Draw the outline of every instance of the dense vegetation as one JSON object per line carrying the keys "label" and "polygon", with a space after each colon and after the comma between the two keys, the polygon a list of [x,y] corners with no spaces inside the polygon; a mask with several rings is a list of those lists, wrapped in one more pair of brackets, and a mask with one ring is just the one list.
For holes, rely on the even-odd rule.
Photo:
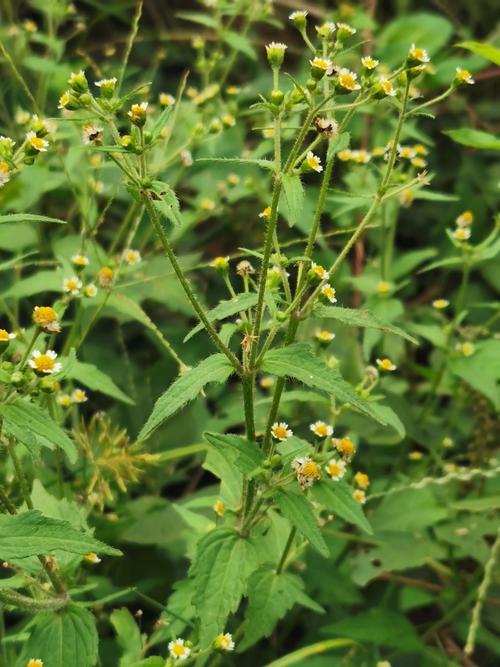
{"label": "dense vegetation", "polygon": [[494,667],[500,656],[498,474],[500,219],[495,213],[499,173],[494,94],[500,63],[494,3],[355,3],[207,0],[196,2],[0,0],[0,513],[0,667],[155,667],[232,665],[322,667]]}

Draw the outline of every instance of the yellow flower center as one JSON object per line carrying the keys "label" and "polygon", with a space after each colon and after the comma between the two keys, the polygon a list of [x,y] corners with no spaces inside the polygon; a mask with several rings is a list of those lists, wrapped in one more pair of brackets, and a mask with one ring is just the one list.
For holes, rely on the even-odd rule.
{"label": "yellow flower center", "polygon": [[35,136],[30,139],[31,146],[32,145],[36,150],[40,150],[44,147],[45,143],[43,139],[39,137]]}
{"label": "yellow flower center", "polygon": [[279,425],[275,427],[274,432],[275,435],[277,439],[283,438],[287,438],[287,428],[281,425]]}
{"label": "yellow flower center", "polygon": [[183,656],[185,651],[185,647],[179,643],[175,644],[174,644],[172,648],[172,652],[175,656],[179,657]]}
{"label": "yellow flower center", "polygon": [[339,75],[339,82],[341,86],[349,90],[354,90],[356,86],[356,78],[350,73],[344,73]]}
{"label": "yellow flower center", "polygon": [[318,436],[322,437],[326,437],[326,436],[328,432],[328,428],[326,424],[318,424],[320,425],[316,425],[314,431]]}
{"label": "yellow flower center", "polygon": [[337,445],[337,448],[342,454],[347,455],[351,455],[354,451],[354,445],[351,439],[346,437],[341,439],[340,440]]}
{"label": "yellow flower center", "polygon": [[44,372],[51,371],[55,368],[55,360],[46,354],[42,354],[33,360],[36,366],[37,370]]}
{"label": "yellow flower center", "polygon": [[52,307],[44,307],[36,306],[34,310],[34,320],[37,324],[46,325],[51,323],[57,321],[58,317],[55,311]]}
{"label": "yellow flower center", "polygon": [[333,477],[342,474],[342,467],[337,463],[330,463],[328,466],[328,473]]}
{"label": "yellow flower center", "polygon": [[3,342],[9,342],[10,338],[9,337],[9,333],[5,330],[4,329],[0,329],[0,341]]}
{"label": "yellow flower center", "polygon": [[300,473],[306,477],[310,478],[319,477],[319,469],[318,464],[312,461],[305,461],[301,467]]}
{"label": "yellow flower center", "polygon": [[388,81],[382,81],[381,84],[383,91],[387,94],[389,94],[393,92],[393,87],[392,82]]}
{"label": "yellow flower center", "polygon": [[388,358],[385,358],[381,360],[380,366],[384,369],[388,370],[392,368],[393,364],[392,363]]}

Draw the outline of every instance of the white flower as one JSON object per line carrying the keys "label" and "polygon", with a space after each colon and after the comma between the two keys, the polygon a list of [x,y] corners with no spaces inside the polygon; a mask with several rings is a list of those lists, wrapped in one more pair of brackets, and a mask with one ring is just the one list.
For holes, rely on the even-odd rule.
{"label": "white flower", "polygon": [[309,457],[298,457],[293,460],[292,467],[296,474],[297,479],[303,489],[310,487],[315,481],[321,479],[321,471],[319,465]]}
{"label": "white flower", "polygon": [[321,295],[325,298],[331,303],[333,304],[337,302],[336,295],[336,291],[334,287],[333,287],[328,283],[324,285],[323,285],[321,289]]}
{"label": "white flower", "polygon": [[124,251],[123,257],[125,261],[128,265],[135,265],[141,262],[142,259],[139,251],[129,248]]}
{"label": "white flower", "polygon": [[86,393],[85,390],[84,390],[77,388],[72,392],[71,397],[72,401],[75,403],[82,403],[87,402],[88,398]]}
{"label": "white flower", "polygon": [[214,641],[214,647],[217,649],[230,652],[234,650],[235,646],[235,643],[232,637],[231,633],[225,633],[223,634],[219,634]]}
{"label": "white flower", "polygon": [[30,147],[36,151],[41,152],[46,152],[49,145],[49,142],[42,138],[37,136],[34,131],[31,131],[26,134],[26,142]]}
{"label": "white flower", "polygon": [[78,253],[74,254],[71,258],[72,263],[80,267],[87,266],[89,263],[89,259],[88,257]]}
{"label": "white flower", "polygon": [[452,233],[453,236],[455,240],[460,241],[464,241],[469,240],[471,236],[471,232],[470,228],[464,227],[457,227]]}
{"label": "white flower", "polygon": [[333,64],[331,60],[326,58],[319,57],[315,57],[314,59],[309,61],[312,68],[323,71],[328,75],[331,75],[333,71]]}
{"label": "white flower", "polygon": [[343,67],[339,72],[338,77],[338,84],[343,88],[349,91],[359,90],[361,86],[357,82],[357,74]]}
{"label": "white flower", "polygon": [[9,165],[5,162],[0,162],[0,188],[4,186],[10,179],[10,170]]}
{"label": "white flower", "polygon": [[318,420],[310,425],[310,429],[316,436],[321,438],[330,437],[333,433],[333,426],[329,425],[322,421]]}
{"label": "white flower", "polygon": [[456,69],[456,80],[460,83],[465,83],[471,85],[473,85],[475,82],[471,74],[468,70],[458,67]]}
{"label": "white flower", "polygon": [[286,440],[293,435],[293,431],[288,428],[288,424],[284,422],[276,422],[272,425],[271,432],[272,436],[276,439],[282,441]]}
{"label": "white flower", "polygon": [[379,80],[380,87],[385,94],[386,95],[390,97],[392,97],[396,96],[396,90],[393,85],[391,81],[384,77],[381,77]]}
{"label": "white flower", "polygon": [[89,283],[84,289],[84,295],[90,298],[94,298],[98,294],[98,290],[95,284],[91,283]]}
{"label": "white flower", "polygon": [[168,647],[169,652],[171,656],[174,660],[186,660],[189,656],[192,650],[187,646],[185,644],[185,640],[181,638],[177,638],[169,642]]}
{"label": "white flower", "polygon": [[409,55],[412,60],[417,61],[421,63],[427,63],[431,60],[426,50],[422,48],[417,47],[413,43],[410,48]]}
{"label": "white flower", "polygon": [[334,459],[330,459],[327,464],[325,468],[326,471],[333,481],[339,481],[345,474],[346,469],[346,465],[345,461],[341,460]]}
{"label": "white flower", "polygon": [[164,92],[159,94],[159,101],[161,105],[166,107],[173,106],[175,103],[175,97],[170,94]]}
{"label": "white flower", "polygon": [[309,151],[306,156],[306,163],[309,168],[319,173],[323,171],[323,168],[321,164],[321,159],[317,156],[311,151]]}
{"label": "white flower", "polygon": [[103,87],[112,87],[116,86],[117,81],[117,77],[111,77],[113,78],[99,80],[99,81],[95,82],[95,85],[100,88]]}
{"label": "white flower", "polygon": [[39,374],[51,374],[59,372],[62,366],[60,362],[56,362],[57,356],[58,356],[56,352],[52,350],[47,350],[44,354],[38,350],[35,350],[29,362],[29,366],[35,370]]}
{"label": "white flower", "polygon": [[74,296],[78,295],[81,288],[83,284],[81,280],[76,276],[72,276],[64,279],[63,283],[63,287],[64,291]]}
{"label": "white flower", "polygon": [[363,66],[364,67],[369,70],[372,70],[376,68],[379,64],[379,60],[375,59],[370,56],[366,56],[361,58],[361,62]]}
{"label": "white flower", "polygon": [[386,358],[381,359],[377,358],[376,363],[379,369],[390,372],[394,371],[398,368],[397,367],[390,359]]}

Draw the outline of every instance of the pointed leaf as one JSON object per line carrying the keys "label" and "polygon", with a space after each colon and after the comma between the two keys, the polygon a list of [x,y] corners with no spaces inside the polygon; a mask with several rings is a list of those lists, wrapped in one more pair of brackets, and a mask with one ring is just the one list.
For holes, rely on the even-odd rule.
{"label": "pointed leaf", "polygon": [[333,306],[319,305],[314,310],[314,315],[321,318],[326,318],[335,319],[348,326],[356,327],[371,328],[400,336],[416,344],[417,340],[400,328],[389,323],[383,321],[378,318],[365,309],[353,309]]}
{"label": "pointed leaf", "polygon": [[[254,306],[257,302],[259,296],[254,292],[240,293],[234,298],[222,301],[215,307],[208,311],[207,316],[210,322],[222,320]],[[183,342],[187,342],[191,338],[197,333],[203,330],[204,326],[201,322],[188,332]]]}
{"label": "pointed leaf", "polygon": [[359,503],[353,499],[352,494],[353,490],[344,482],[340,481],[335,482],[325,481],[319,481],[313,485],[311,493],[314,500],[323,505],[334,514],[336,514],[349,523],[356,525],[369,534],[373,534],[373,531],[363,512]]}
{"label": "pointed leaf", "polygon": [[133,405],[134,401],[121,390],[108,375],[94,365],[89,363],[82,362],[74,359],[68,371],[67,377],[75,380],[93,391],[98,391],[127,404]]}
{"label": "pointed leaf", "polygon": [[255,469],[259,467],[264,457],[263,453],[256,443],[249,441],[242,437],[230,434],[225,435],[216,433],[206,432],[204,436],[210,446],[220,453],[223,457],[235,466],[238,470],[244,474],[251,474]]}
{"label": "pointed leaf", "polygon": [[291,523],[311,544],[320,553],[327,558],[330,553],[328,548],[320,531],[316,515],[311,504],[303,494],[283,490],[279,490],[274,499],[281,512]]}
{"label": "pointed leaf", "polygon": [[302,214],[304,204],[305,194],[303,186],[299,176],[295,174],[285,174],[282,175],[282,180],[283,188],[288,215],[288,222],[290,227],[296,226]]}

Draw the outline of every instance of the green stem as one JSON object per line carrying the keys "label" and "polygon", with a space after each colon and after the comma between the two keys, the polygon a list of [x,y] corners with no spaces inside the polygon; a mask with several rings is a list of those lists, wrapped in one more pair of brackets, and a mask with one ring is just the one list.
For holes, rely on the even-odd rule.
{"label": "green stem", "polygon": [[294,541],[297,531],[295,527],[293,527],[290,532],[288,539],[286,543],[282,554],[280,560],[276,569],[276,574],[280,574],[285,566],[287,558]]}
{"label": "green stem", "polygon": [[67,606],[69,602],[69,598],[65,597],[59,597],[48,599],[44,599],[36,600],[12,590],[4,589],[0,589],[0,601],[4,604],[12,606],[27,612],[36,613],[40,611],[43,612],[49,612],[61,609]]}

